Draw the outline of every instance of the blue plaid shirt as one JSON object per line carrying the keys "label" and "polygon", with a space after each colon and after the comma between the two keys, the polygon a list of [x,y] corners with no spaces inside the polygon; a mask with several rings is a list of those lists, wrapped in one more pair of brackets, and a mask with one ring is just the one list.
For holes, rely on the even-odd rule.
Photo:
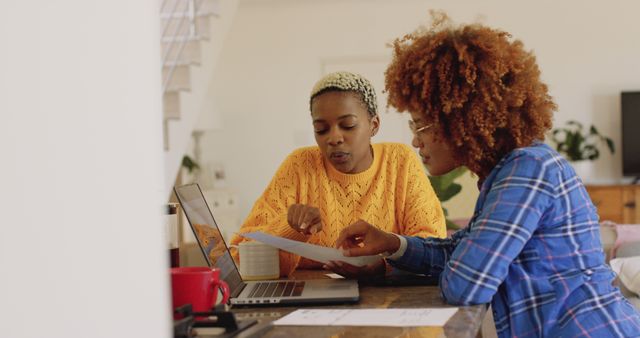
{"label": "blue plaid shirt", "polygon": [[581,181],[567,162],[547,145],[538,143],[529,147],[517,149],[506,156],[492,171],[482,185],[473,216],[468,227],[457,232],[447,239],[407,237],[407,248],[404,255],[390,264],[402,269],[423,273],[439,274],[442,294],[448,303],[460,305],[492,303],[497,334],[502,337],[640,337],[640,315],[612,284],[614,274],[605,263],[600,238],[598,215]]}

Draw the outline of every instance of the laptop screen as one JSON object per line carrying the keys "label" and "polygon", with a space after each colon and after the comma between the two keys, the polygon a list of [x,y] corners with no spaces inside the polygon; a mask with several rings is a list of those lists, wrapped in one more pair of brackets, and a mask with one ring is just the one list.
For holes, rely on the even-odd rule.
{"label": "laptop screen", "polygon": [[190,184],[174,188],[176,194],[185,213],[200,247],[203,252],[209,266],[219,268],[221,272],[221,277],[229,286],[232,295],[239,290],[243,282],[216,223],[211,211],[208,206],[200,189],[197,184]]}

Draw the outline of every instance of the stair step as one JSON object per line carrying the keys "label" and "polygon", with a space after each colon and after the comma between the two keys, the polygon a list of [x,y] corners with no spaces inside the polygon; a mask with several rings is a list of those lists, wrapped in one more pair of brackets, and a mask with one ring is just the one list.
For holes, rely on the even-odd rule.
{"label": "stair step", "polygon": [[188,93],[191,92],[191,87],[190,85],[182,87],[178,85],[175,85],[171,84],[164,90],[164,94],[170,93],[174,93],[178,94],[184,92]]}
{"label": "stair step", "polygon": [[164,65],[161,66],[165,67],[182,66],[186,65],[197,66],[201,65],[201,62],[199,61],[183,61],[179,60],[177,61],[168,61],[162,64]]}
{"label": "stair step", "polygon": [[[163,67],[162,74],[163,84],[166,85],[165,91],[169,90],[172,91],[187,91],[191,89],[191,85],[190,66],[186,65],[174,67],[171,73],[171,67]],[[171,74],[171,77],[167,83],[167,80]]]}
{"label": "stair step", "polygon": [[209,37],[207,36],[198,35],[194,36],[188,36],[168,37],[162,38],[161,41],[163,43],[173,43],[171,42],[179,43],[183,41],[188,41],[186,42],[193,41],[208,41]]}
{"label": "stair step", "polygon": [[163,94],[163,111],[164,119],[180,119],[180,94],[177,92],[169,92]]}
{"label": "stair step", "polygon": [[[171,18],[162,20],[161,28],[162,38],[185,37],[192,36],[191,27],[191,21],[187,18]],[[194,18],[195,26],[194,32],[195,36],[200,36],[208,38],[210,37],[209,33],[210,21],[209,16],[204,16]]]}
{"label": "stair step", "polygon": [[[187,13],[190,11],[189,6],[189,0],[165,0],[164,6],[162,6],[161,11],[161,17],[164,15],[168,15],[172,12],[176,13],[177,12]],[[216,16],[220,14],[220,0],[196,0],[197,8],[197,13],[205,13]]]}
{"label": "stair step", "polygon": [[162,55],[167,55],[167,52],[169,52],[168,56],[169,55],[174,57],[182,45],[182,54],[185,55],[185,53],[200,53],[201,49],[200,40],[186,38],[182,38],[173,41],[167,42],[163,42],[161,45]]}
{"label": "stair step", "polygon": [[[177,19],[183,18],[188,18],[192,17],[190,12],[185,12],[179,11],[181,12],[167,13],[161,13],[159,17],[163,20],[172,18]],[[206,11],[198,11],[195,15],[196,17],[200,17],[209,16],[217,17],[220,15],[217,13]]]}
{"label": "stair step", "polygon": [[181,43],[162,43],[162,50],[163,64],[169,62],[183,62],[187,63],[200,62],[201,54],[201,46],[199,41],[188,41],[184,43],[181,50]]}

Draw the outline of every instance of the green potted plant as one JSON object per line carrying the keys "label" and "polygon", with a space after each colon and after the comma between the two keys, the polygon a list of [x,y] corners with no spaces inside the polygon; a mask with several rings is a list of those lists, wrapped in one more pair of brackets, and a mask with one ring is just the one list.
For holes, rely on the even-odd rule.
{"label": "green potted plant", "polygon": [[200,169],[199,164],[195,161],[189,156],[188,155],[184,155],[182,161],[182,168],[183,166],[187,170],[189,174],[193,174],[194,171]]}
{"label": "green potted plant", "polygon": [[192,183],[198,183],[197,176],[201,168],[198,162],[188,155],[184,155],[182,159],[181,166],[182,168],[180,176],[180,180],[181,184]]}
{"label": "green potted plant", "polygon": [[579,122],[571,120],[567,122],[565,127],[557,128],[553,129],[551,133],[551,140],[555,143],[557,151],[565,156],[569,161],[574,162],[588,160],[596,160],[600,155],[599,147],[604,143],[608,147],[609,151],[613,154],[615,150],[613,141],[608,137],[602,136],[592,124],[588,131],[583,129],[583,125]]}
{"label": "green potted plant", "polygon": [[[456,195],[462,190],[462,186],[459,184],[454,182],[457,178],[463,175],[468,169],[464,167],[460,167],[448,173],[440,176],[429,176],[429,179],[436,195],[441,203],[449,200]],[[448,213],[447,209],[443,207],[447,229],[454,230],[460,227],[448,218]]]}

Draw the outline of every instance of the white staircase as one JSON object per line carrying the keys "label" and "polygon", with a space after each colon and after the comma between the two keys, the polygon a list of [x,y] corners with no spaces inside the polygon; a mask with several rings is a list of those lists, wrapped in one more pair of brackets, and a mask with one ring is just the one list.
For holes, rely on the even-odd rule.
{"label": "white staircase", "polygon": [[161,21],[163,113],[163,129],[165,157],[165,191],[170,195],[183,158],[191,142],[191,135],[202,114],[215,114],[208,92],[212,78],[215,74],[215,68],[220,52],[238,6],[238,0],[161,0],[160,17]]}

